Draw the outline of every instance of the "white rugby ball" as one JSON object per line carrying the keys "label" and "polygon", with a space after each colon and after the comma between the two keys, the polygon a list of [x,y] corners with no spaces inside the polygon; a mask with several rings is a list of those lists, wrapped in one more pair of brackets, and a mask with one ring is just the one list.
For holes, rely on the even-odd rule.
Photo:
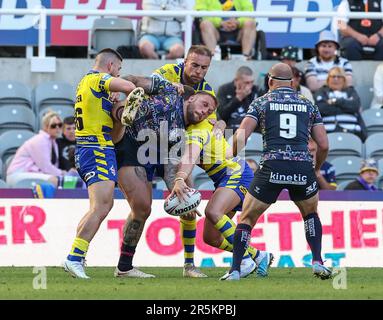
{"label": "white rugby ball", "polygon": [[197,208],[201,201],[201,196],[200,192],[194,189],[191,189],[191,191],[187,192],[187,199],[186,201],[182,200],[181,202],[175,194],[164,202],[164,209],[169,215],[176,216],[182,216],[187,214],[193,211]]}

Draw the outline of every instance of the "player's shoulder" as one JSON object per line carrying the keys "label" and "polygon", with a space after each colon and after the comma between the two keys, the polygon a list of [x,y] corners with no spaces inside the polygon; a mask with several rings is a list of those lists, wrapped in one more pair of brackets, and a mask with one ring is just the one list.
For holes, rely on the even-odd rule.
{"label": "player's shoulder", "polygon": [[183,68],[183,63],[178,63],[180,64],[166,64],[157,69],[157,70],[154,72],[162,75],[171,74],[180,74]]}

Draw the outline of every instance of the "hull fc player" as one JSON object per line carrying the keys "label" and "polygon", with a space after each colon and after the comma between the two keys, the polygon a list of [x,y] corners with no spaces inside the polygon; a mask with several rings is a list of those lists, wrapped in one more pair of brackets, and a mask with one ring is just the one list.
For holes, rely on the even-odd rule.
{"label": "hull fc player", "polygon": [[[263,96],[253,101],[239,129],[244,130],[246,140],[259,125],[263,136],[263,152],[260,169],[256,173],[244,201],[242,213],[234,235],[233,263],[230,271],[223,276],[220,280],[239,280],[241,261],[251,236],[251,231],[260,216],[275,202],[283,189],[287,189],[291,199],[298,207],[303,217],[306,237],[312,253],[313,258],[312,265],[314,274],[322,279],[331,278],[331,271],[324,266],[321,254],[322,226],[317,213],[318,201],[318,186],[316,175],[320,174],[320,167],[326,158],[328,150],[328,140],[318,108],[303,96],[292,89],[292,72],[289,66],[279,62],[271,68],[269,75],[269,83],[270,91]],[[317,158],[314,169],[313,160],[308,148],[309,135],[315,140],[318,146]],[[235,153],[239,140],[236,132],[233,145]]]}

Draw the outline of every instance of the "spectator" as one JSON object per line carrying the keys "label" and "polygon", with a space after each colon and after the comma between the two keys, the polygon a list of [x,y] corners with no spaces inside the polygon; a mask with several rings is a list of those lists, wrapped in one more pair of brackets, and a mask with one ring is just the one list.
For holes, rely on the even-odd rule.
{"label": "spectator", "polygon": [[69,157],[69,151],[75,149],[75,118],[72,116],[65,118],[63,122],[63,133],[62,137],[56,140],[58,145],[59,159],[59,168],[67,171],[74,167],[72,163],[70,162]]}
{"label": "spectator", "polygon": [[[317,179],[319,187],[322,190],[336,190],[337,186],[336,181],[336,176],[335,167],[330,163],[326,161],[325,160],[320,169],[320,175],[317,175]],[[313,159],[314,165],[316,161],[317,147],[317,146],[316,142],[310,137],[308,147],[311,154],[313,157]]]}
{"label": "spectator", "polygon": [[[338,20],[338,27],[340,34],[340,43],[346,57],[350,60],[360,60],[370,58],[374,60],[383,60],[383,23],[382,19],[354,19],[342,18]],[[346,14],[350,12],[382,12],[383,4],[383,0],[342,0],[338,8],[338,12],[342,14]]]}
{"label": "spectator", "polygon": [[339,45],[335,38],[335,36],[330,30],[325,30],[320,33],[319,39],[315,47],[316,51],[316,55],[307,62],[305,70],[306,86],[313,92],[315,92],[325,84],[328,72],[333,66],[338,66],[344,69],[346,74],[346,86],[352,86],[352,67],[349,61],[346,59],[337,55],[337,50],[339,50]]}
{"label": "spectator", "polygon": [[346,82],[346,75],[343,69],[339,67],[334,67],[329,71],[326,83],[323,87],[316,92],[314,96],[316,104],[317,104],[320,112],[327,132],[337,132],[335,131],[349,132],[358,135],[364,142],[366,135],[364,124],[360,114],[360,98],[354,87],[347,87]]}
{"label": "spectator", "polygon": [[42,130],[40,130],[38,134],[26,141],[17,151],[7,171],[7,182],[10,186],[14,186],[17,182],[26,178],[35,178],[51,182],[55,185],[57,185],[57,176],[62,176],[67,172],[58,168],[58,148],[56,140],[61,134],[62,126],[62,121],[57,113],[50,111],[42,117]]}
{"label": "spectator", "polygon": [[[287,46],[283,48],[282,49],[279,58],[279,60],[283,63],[288,64],[292,69],[295,68],[299,71],[294,71],[300,73],[300,78],[299,83],[303,85],[305,85],[305,79],[302,75],[302,72],[298,69],[296,68],[296,64],[301,61],[299,58],[298,49],[297,47],[291,46]],[[269,78],[267,73],[264,78],[263,90],[260,93],[260,95],[267,93],[269,89],[268,84]]]}
{"label": "spectator", "polygon": [[[144,58],[155,59],[159,59],[158,50],[164,50],[167,52],[166,59],[174,59],[183,57],[184,53],[184,46],[182,36],[181,20],[173,17],[143,17],[141,23],[141,27],[138,44],[140,53]],[[142,8],[145,10],[183,10],[187,9],[187,1],[185,0],[162,1],[154,0],[142,0]]]}
{"label": "spectator", "polygon": [[383,63],[380,63],[375,71],[373,83],[374,93],[373,99],[370,107],[376,109],[383,108]]}
{"label": "spectator", "polygon": [[248,66],[241,66],[237,71],[234,80],[219,87],[217,95],[219,106],[217,110],[220,119],[224,120],[227,124],[227,129],[231,129],[235,131],[239,126],[244,117],[247,112],[249,106],[254,99],[258,97],[259,92],[258,88],[254,84],[254,79],[253,72]]}
{"label": "spectator", "polygon": [[281,53],[279,59],[282,63],[288,64],[291,68],[295,67],[297,63],[301,61],[301,60],[299,57],[299,50],[297,47],[291,46],[284,46],[286,47],[282,48]]}
{"label": "spectator", "polygon": [[259,167],[257,163],[254,159],[250,158],[246,159],[246,161],[250,168],[252,169],[253,173],[255,173],[258,169]]}
{"label": "spectator", "polygon": [[310,90],[305,86],[301,84],[302,79],[304,76],[303,72],[297,68],[295,67],[291,67],[291,68],[293,72],[293,87],[296,91],[300,93],[313,103],[314,103],[314,99],[312,94]]}
{"label": "spectator", "polygon": [[[254,18],[233,18],[207,17],[202,19],[200,26],[202,39],[205,45],[211,50],[213,54],[217,45],[218,41],[223,42],[230,40],[235,40],[241,43],[243,56],[245,60],[251,59],[254,53],[254,49],[256,37],[256,24]],[[195,9],[203,11],[254,11],[254,8],[252,0],[196,0]]]}
{"label": "spectator", "polygon": [[375,191],[379,189],[374,185],[376,181],[379,174],[378,166],[376,160],[372,158],[370,158],[362,161],[359,177],[354,181],[350,182],[345,188],[344,190],[362,190]]}

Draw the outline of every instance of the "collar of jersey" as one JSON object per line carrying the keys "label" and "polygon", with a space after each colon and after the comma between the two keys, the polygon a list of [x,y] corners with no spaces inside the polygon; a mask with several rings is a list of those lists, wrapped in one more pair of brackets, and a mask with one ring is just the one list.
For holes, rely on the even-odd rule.
{"label": "collar of jersey", "polygon": [[283,91],[294,92],[295,90],[289,87],[279,87],[274,90],[272,91]]}
{"label": "collar of jersey", "polygon": [[91,69],[90,72],[89,70],[87,74],[92,74],[99,73],[99,71]]}

